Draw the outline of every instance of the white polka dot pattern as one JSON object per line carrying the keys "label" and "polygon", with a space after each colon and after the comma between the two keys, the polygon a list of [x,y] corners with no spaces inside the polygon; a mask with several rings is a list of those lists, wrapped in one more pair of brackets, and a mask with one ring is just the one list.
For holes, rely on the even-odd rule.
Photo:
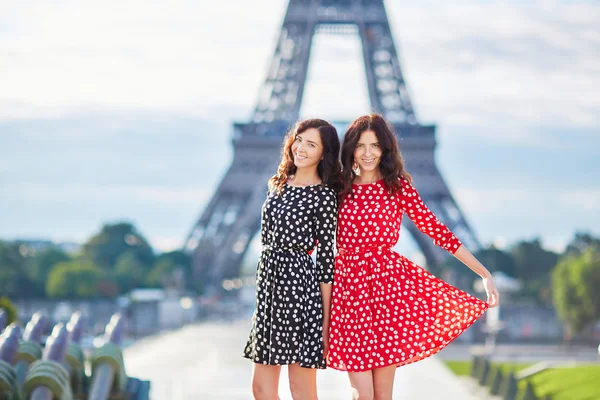
{"label": "white polka dot pattern", "polygon": [[[257,363],[273,365],[284,365],[298,362],[300,366],[310,368],[324,368],[322,333],[323,317],[320,283],[333,283],[335,232],[337,225],[337,196],[332,189],[319,185],[296,187],[286,185],[281,195],[270,194],[264,204],[262,211],[261,236],[263,248],[257,269],[256,296],[256,309],[252,319],[252,327],[243,356]],[[308,253],[316,246],[316,266]]]}
{"label": "white polka dot pattern", "polygon": [[403,212],[407,214],[419,229],[431,237],[435,244],[453,253],[460,247],[461,243],[428,209],[413,186],[403,178],[401,194],[389,196],[382,180],[372,184],[352,186],[354,197],[347,198],[340,209],[337,239],[338,249],[335,266],[335,281],[333,290],[328,365],[336,369],[357,372],[393,365],[399,366],[418,361],[438,352],[473,324],[488,309],[486,303],[440,280],[406,258],[391,250],[398,240]]}

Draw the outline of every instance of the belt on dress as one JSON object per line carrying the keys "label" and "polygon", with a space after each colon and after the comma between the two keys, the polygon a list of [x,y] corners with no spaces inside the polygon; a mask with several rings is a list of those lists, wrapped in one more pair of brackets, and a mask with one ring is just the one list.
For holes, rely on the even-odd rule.
{"label": "belt on dress", "polygon": [[291,252],[295,253],[296,252],[306,253],[309,251],[308,250],[297,247],[280,247],[269,245],[263,245],[261,249],[266,250],[280,252]]}
{"label": "belt on dress", "polygon": [[338,248],[338,255],[356,254],[361,253],[368,251],[378,251],[391,250],[392,247],[388,245],[373,245],[371,246],[364,246],[347,249],[345,248]]}

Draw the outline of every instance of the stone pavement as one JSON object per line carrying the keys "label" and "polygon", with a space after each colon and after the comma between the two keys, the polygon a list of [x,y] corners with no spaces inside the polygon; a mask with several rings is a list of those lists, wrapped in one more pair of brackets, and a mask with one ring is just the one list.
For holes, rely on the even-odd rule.
{"label": "stone pavement", "polygon": [[[209,323],[186,326],[179,330],[143,339],[125,350],[125,363],[128,374],[144,379],[149,379],[152,383],[151,400],[186,400],[190,399],[231,400],[244,400],[252,398],[250,388],[251,362],[241,357],[249,327],[247,321],[233,323]],[[458,400],[479,400],[470,394],[464,382],[458,379],[437,358],[433,357],[418,363],[399,368],[396,375],[394,400],[427,400],[431,399]],[[347,374],[329,369],[318,372],[319,400],[350,399],[350,393]],[[281,400],[291,399],[288,387],[287,369],[283,367],[280,383],[280,394]]]}

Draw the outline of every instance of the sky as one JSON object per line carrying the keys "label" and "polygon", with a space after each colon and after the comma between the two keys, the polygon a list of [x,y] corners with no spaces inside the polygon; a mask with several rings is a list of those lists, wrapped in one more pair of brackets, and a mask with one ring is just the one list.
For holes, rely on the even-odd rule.
{"label": "sky", "polygon": [[[123,220],[133,222],[159,252],[180,247],[231,162],[231,123],[248,120],[266,72],[287,4],[284,0],[172,1],[75,1],[0,1],[0,238],[84,242],[105,224]],[[388,0],[386,4],[403,70],[419,122],[438,125],[436,162],[450,190],[482,243],[506,246],[518,240],[540,237],[547,247],[560,251],[577,230],[600,234],[600,1],[480,1]],[[314,40],[301,116],[347,121],[370,111],[359,37],[318,35]]]}

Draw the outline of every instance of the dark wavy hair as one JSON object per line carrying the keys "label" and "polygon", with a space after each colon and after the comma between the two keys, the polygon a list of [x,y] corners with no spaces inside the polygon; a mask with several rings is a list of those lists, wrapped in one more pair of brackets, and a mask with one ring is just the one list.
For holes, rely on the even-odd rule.
{"label": "dark wavy hair", "polygon": [[269,192],[274,191],[281,192],[289,177],[295,174],[297,169],[293,161],[292,146],[296,139],[297,135],[302,133],[314,127],[319,132],[323,147],[323,158],[319,163],[317,167],[317,172],[323,183],[333,189],[338,193],[342,187],[340,179],[341,173],[341,167],[339,159],[340,143],[336,128],[327,121],[320,119],[307,119],[309,120],[299,121],[286,135],[283,144],[281,160],[276,174],[268,181]]}
{"label": "dark wavy hair", "polygon": [[373,131],[376,135],[382,152],[378,166],[383,176],[385,186],[390,194],[395,194],[401,190],[401,183],[398,178],[403,177],[412,183],[412,177],[405,169],[403,159],[399,149],[395,134],[389,123],[380,114],[370,114],[358,118],[353,121],[348,128],[343,138],[341,154],[342,172],[342,189],[340,195],[342,202],[348,195],[352,195],[352,184],[357,175],[352,168],[354,161],[353,155],[358,142],[362,133],[369,130]]}

